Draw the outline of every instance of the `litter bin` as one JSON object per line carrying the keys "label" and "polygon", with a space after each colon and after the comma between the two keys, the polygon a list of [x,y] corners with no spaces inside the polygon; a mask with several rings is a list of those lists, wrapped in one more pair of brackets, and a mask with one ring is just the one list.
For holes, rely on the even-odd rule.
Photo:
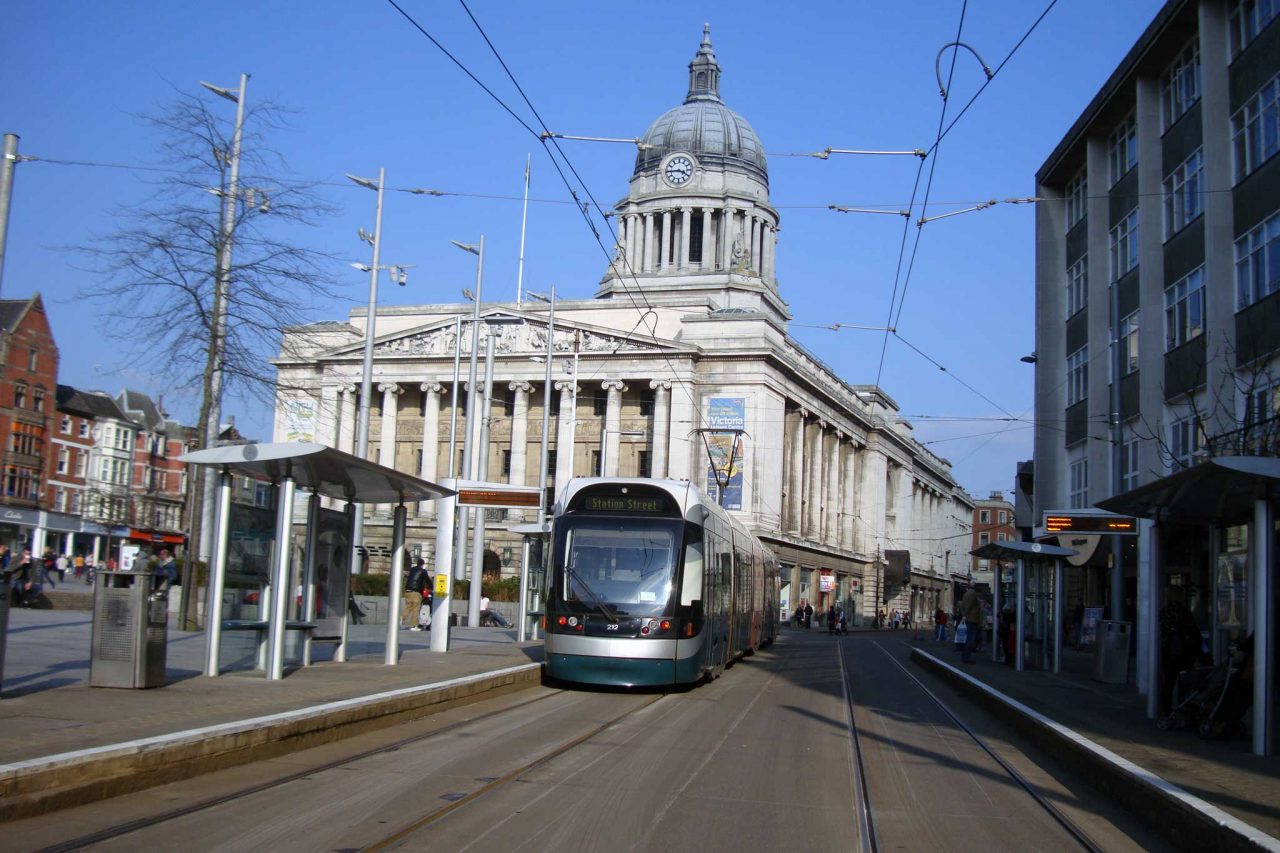
{"label": "litter bin", "polygon": [[1097,681],[1114,684],[1125,684],[1128,680],[1131,635],[1133,623],[1122,621],[1103,620],[1098,627],[1093,679]]}
{"label": "litter bin", "polygon": [[100,572],[96,574],[95,581],[90,667],[90,687],[143,688],[163,686],[165,682],[168,600],[168,590],[153,590],[154,574],[150,572]]}

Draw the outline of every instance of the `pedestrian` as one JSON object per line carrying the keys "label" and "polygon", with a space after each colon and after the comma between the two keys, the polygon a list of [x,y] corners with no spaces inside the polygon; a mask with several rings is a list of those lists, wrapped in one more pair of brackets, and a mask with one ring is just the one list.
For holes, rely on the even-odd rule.
{"label": "pedestrian", "polygon": [[974,663],[973,653],[977,643],[979,634],[982,629],[982,602],[974,586],[969,586],[964,595],[961,602],[961,612],[968,629],[965,643],[962,654],[962,663]]}
{"label": "pedestrian", "polygon": [[998,628],[1001,648],[1005,656],[1004,661],[1007,666],[1014,666],[1016,661],[1016,651],[1017,635],[1014,610],[1011,605],[1005,605],[1000,614]]}
{"label": "pedestrian", "polygon": [[41,583],[47,583],[55,590],[57,585],[53,580],[52,574],[57,571],[56,559],[51,548],[45,548],[41,558],[40,579]]}
{"label": "pedestrian", "polygon": [[944,608],[938,607],[935,611],[934,618],[936,627],[935,634],[935,642],[945,642],[947,637],[947,631],[946,627],[947,621],[947,616]]}
{"label": "pedestrian", "polygon": [[901,612],[895,608],[891,614],[891,625],[893,630],[898,630],[901,622]]}
{"label": "pedestrian", "polygon": [[839,613],[839,628],[841,634],[847,636],[848,634],[847,614],[843,609]]}
{"label": "pedestrian", "polygon": [[72,564],[75,576],[77,580],[81,579],[83,575],[85,566],[85,559],[82,553],[78,553],[74,556]]}
{"label": "pedestrian", "polygon": [[174,558],[168,549],[160,549],[157,566],[155,567],[152,581],[154,590],[161,591],[166,591],[178,582],[178,572]]}
{"label": "pedestrian", "polygon": [[399,626],[402,630],[406,629],[416,631],[420,630],[419,621],[422,603],[422,593],[425,571],[423,558],[419,557],[414,566],[408,570],[402,597],[402,607]]}
{"label": "pedestrian", "polygon": [[826,617],[829,635],[835,635],[837,630],[836,617],[836,612],[834,604],[829,606]]}
{"label": "pedestrian", "polygon": [[16,606],[25,607],[30,607],[32,602],[40,593],[39,585],[36,579],[36,567],[29,548],[25,548],[17,564],[11,570],[11,600]]}
{"label": "pedestrian", "polygon": [[362,617],[366,614],[355,600],[353,592],[348,590],[348,610],[352,624],[359,625],[362,621]]}
{"label": "pedestrian", "polygon": [[68,557],[64,554],[58,554],[55,561],[56,570],[58,573],[59,582],[65,582],[65,577],[69,564]]}
{"label": "pedestrian", "polygon": [[812,605],[806,601],[805,607],[804,628],[809,629],[812,627],[813,609]]}

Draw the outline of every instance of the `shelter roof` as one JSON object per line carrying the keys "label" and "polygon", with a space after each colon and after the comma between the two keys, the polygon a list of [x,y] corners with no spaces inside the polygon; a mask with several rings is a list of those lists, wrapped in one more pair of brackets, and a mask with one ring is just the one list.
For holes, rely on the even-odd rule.
{"label": "shelter roof", "polygon": [[218,466],[239,475],[274,482],[291,475],[300,489],[330,497],[362,503],[412,502],[452,496],[455,491],[320,444],[289,442],[234,445],[197,450],[179,457],[180,461],[193,464]]}
{"label": "shelter roof", "polygon": [[1108,511],[1174,523],[1212,524],[1248,517],[1256,500],[1270,496],[1274,501],[1280,489],[1280,457],[1237,456],[1233,457],[1216,457],[1119,495],[1098,502],[1097,506]]}
{"label": "shelter roof", "polygon": [[1073,549],[1040,543],[1019,541],[992,542],[971,551],[969,553],[982,559],[989,559],[1010,561],[1019,559],[1036,558],[1064,558],[1076,555],[1077,551]]}

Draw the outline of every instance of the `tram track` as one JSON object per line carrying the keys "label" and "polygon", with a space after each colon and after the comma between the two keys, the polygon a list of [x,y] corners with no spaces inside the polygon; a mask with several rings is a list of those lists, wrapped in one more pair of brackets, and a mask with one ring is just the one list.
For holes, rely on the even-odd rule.
{"label": "tram track", "polygon": [[352,754],[346,755],[247,787],[120,824],[41,848],[39,853],[66,853],[115,839],[256,795],[308,777],[439,737],[497,716],[532,706],[567,692],[563,689],[555,689],[515,705],[499,708],[453,722],[426,732],[422,732]]}
{"label": "tram track", "polygon": [[[949,721],[984,753],[1059,826],[1083,849],[1092,853],[1099,853],[1102,849],[1087,833],[1044,796],[1034,785],[995,750],[899,660],[878,641],[870,641],[901,673],[914,687],[945,715]],[[856,708],[845,663],[844,642],[840,640],[838,647],[843,687],[847,705],[855,790],[855,809],[863,839],[862,850],[871,853],[878,850],[880,843],[877,835],[865,757],[861,743],[856,715]]]}

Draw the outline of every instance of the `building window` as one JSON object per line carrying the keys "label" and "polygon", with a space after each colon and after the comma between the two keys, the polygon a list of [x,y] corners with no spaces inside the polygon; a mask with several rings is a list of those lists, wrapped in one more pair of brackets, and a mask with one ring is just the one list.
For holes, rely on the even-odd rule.
{"label": "building window", "polygon": [[10,450],[16,453],[33,456],[43,455],[43,428],[19,422],[12,424]]}
{"label": "building window", "polygon": [[28,360],[27,369],[31,372],[37,372],[39,350],[33,347],[28,349]]}
{"label": "building window", "polygon": [[1136,207],[1110,230],[1110,261],[1111,281],[1115,281],[1138,265],[1138,211]]}
{"label": "building window", "polygon": [[990,510],[980,510],[979,515],[979,524],[990,524]]}
{"label": "building window", "polygon": [[1071,463],[1069,471],[1070,480],[1069,501],[1069,508],[1074,509],[1085,508],[1087,504],[1088,485],[1088,459],[1080,459]]}
{"label": "building window", "polygon": [[990,534],[986,532],[980,532],[979,535],[979,545],[985,545],[989,544],[990,538]]}
{"label": "building window", "polygon": [[1130,113],[1111,134],[1108,140],[1108,157],[1110,184],[1114,186],[1137,162],[1136,122],[1134,114]]}
{"label": "building window", "polygon": [[1203,151],[1199,149],[1177,167],[1165,178],[1164,187],[1165,240],[1168,239],[1200,215],[1203,211]]}
{"label": "building window", "polygon": [[654,389],[648,388],[641,388],[639,398],[639,415],[647,417],[653,416],[655,403],[655,393]]}
{"label": "building window", "polygon": [[66,448],[60,448],[58,452],[57,469],[57,474],[65,474],[69,471],[70,451]]}
{"label": "building window", "polygon": [[88,453],[81,452],[75,455],[75,476],[81,478],[85,477]]}
{"label": "building window", "polygon": [[75,490],[70,493],[70,503],[69,512],[72,514],[80,514],[82,511],[82,494],[79,490]]}
{"label": "building window", "polygon": [[1122,319],[1120,327],[1120,352],[1122,375],[1129,375],[1138,369],[1139,349],[1139,318],[1140,310],[1135,310],[1134,312]]}
{"label": "building window", "polygon": [[1235,242],[1237,310],[1243,309],[1280,289],[1280,213],[1277,213],[1241,237]]}
{"label": "building window", "polygon": [[999,520],[999,524],[1004,525],[1008,523],[1008,515],[1006,510],[1000,510],[998,516]]}
{"label": "building window", "polygon": [[642,450],[638,452],[638,476],[644,478],[652,477],[652,452],[647,450]]}
{"label": "building window", "polygon": [[1172,470],[1177,471],[1191,466],[1195,456],[1203,446],[1203,435],[1201,427],[1196,416],[1190,416],[1172,423],[1170,430],[1170,454],[1172,458]]}
{"label": "building window", "polygon": [[590,469],[586,476],[600,476],[601,472],[601,455],[599,450],[592,450],[590,455],[591,463]]}
{"label": "building window", "polygon": [[1244,445],[1247,452],[1259,455],[1274,455],[1280,439],[1280,383],[1263,382],[1263,387],[1251,390],[1245,395],[1244,436]]}
{"label": "building window", "polygon": [[1262,86],[1232,117],[1232,128],[1235,163],[1234,177],[1237,182],[1253,172],[1280,149],[1280,76],[1276,76]]}
{"label": "building window", "polygon": [[509,479],[512,472],[512,451],[509,449],[505,449],[501,451],[502,455],[502,476]]}
{"label": "building window", "polygon": [[115,429],[114,443],[114,447],[120,450],[130,451],[131,443],[131,434],[129,430],[121,428]]}
{"label": "building window", "polygon": [[89,437],[90,431],[89,421],[83,420],[79,423],[78,436],[84,438]]}
{"label": "building window", "polygon": [[1120,450],[1120,489],[1122,493],[1138,487],[1138,438],[1130,433],[1126,433],[1122,440]]}
{"label": "building window", "polygon": [[607,412],[608,395],[603,390],[592,396],[593,406],[593,414],[597,416],[605,416]]}
{"label": "building window", "polygon": [[1229,34],[1230,55],[1234,58],[1257,37],[1262,30],[1280,13],[1280,0],[1236,0],[1230,13],[1228,30]]}
{"label": "building window", "polygon": [[1007,541],[1007,534],[1004,532],[997,532],[997,542],[1003,542]]}
{"label": "building window", "polygon": [[1199,336],[1203,331],[1204,318],[1203,297],[1203,267],[1199,267],[1165,290],[1165,314],[1166,352],[1171,350]]}
{"label": "building window", "polygon": [[43,410],[45,394],[44,390],[40,388],[35,388],[32,392],[32,407],[33,411],[41,412]]}
{"label": "building window", "polygon": [[64,434],[71,434],[71,420],[70,416],[64,414],[61,419],[60,426],[60,432]]}
{"label": "building window", "polygon": [[513,389],[508,389],[503,392],[503,397],[504,415],[508,417],[512,417],[515,409],[515,401],[516,391]]}
{"label": "building window", "polygon": [[1161,76],[1162,129],[1167,130],[1200,98],[1200,60],[1197,35]]}
{"label": "building window", "polygon": [[1086,199],[1087,187],[1086,172],[1083,168],[1068,182],[1065,193],[1066,201],[1066,226],[1068,230],[1084,218],[1087,212]]}
{"label": "building window", "polygon": [[1087,254],[1085,254],[1067,269],[1067,316],[1071,317],[1085,307],[1087,303],[1088,278],[1087,273]]}
{"label": "building window", "polygon": [[561,396],[557,393],[553,393],[550,398],[550,417],[559,419],[561,406],[560,403]]}
{"label": "building window", "polygon": [[26,407],[27,391],[27,386],[22,383],[16,383],[14,389],[14,407],[20,409]]}
{"label": "building window", "polygon": [[1088,349],[1087,345],[1068,355],[1066,362],[1067,376],[1067,405],[1070,406],[1083,400],[1087,397],[1088,387]]}

